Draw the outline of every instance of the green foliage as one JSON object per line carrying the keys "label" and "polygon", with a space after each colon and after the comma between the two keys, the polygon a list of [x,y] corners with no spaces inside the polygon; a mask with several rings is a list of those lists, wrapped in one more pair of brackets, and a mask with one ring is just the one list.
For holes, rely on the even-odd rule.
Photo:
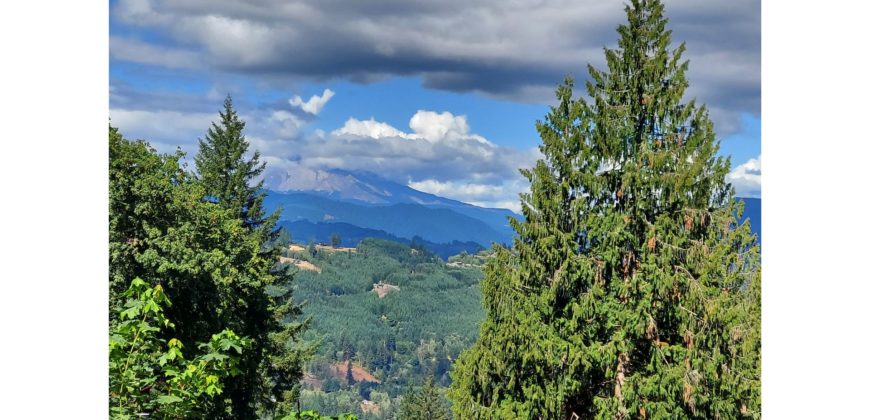
{"label": "green foliage", "polygon": [[[455,358],[476,339],[479,322],[483,317],[478,284],[482,276],[477,268],[451,268],[425,252],[412,249],[405,245],[383,240],[367,239],[360,243],[355,253],[322,251],[311,262],[321,268],[322,272],[301,271],[297,273],[296,297],[306,300],[306,313],[312,317],[311,330],[307,338],[321,341],[317,360],[324,362],[321,377],[325,377],[329,361],[346,363],[349,359],[373,373],[380,372],[378,378],[400,388],[410,379],[416,382],[434,368],[439,379],[444,376]],[[373,285],[381,282],[398,287],[399,291],[393,291],[381,298],[373,291]]]}
{"label": "green foliage", "polygon": [[486,265],[482,291],[486,314],[477,343],[456,361],[450,395],[457,418],[700,418],[760,417],[760,264],[757,242],[746,223],[737,225],[743,207],[733,199],[733,189],[724,180],[731,162],[716,156],[718,145],[706,107],[680,101],[688,85],[683,44],[672,51],[660,0],[635,0],[626,8],[628,24],[618,26],[619,48],[605,50],[608,72],[589,67],[591,79],[586,85],[590,101],[573,98],[573,81],[569,78],[556,91],[559,102],[538,126],[543,157],[533,169],[521,171],[531,182],[531,193],[521,194],[524,221],[511,220],[516,233],[513,250],[499,248]]}
{"label": "green foliage", "polygon": [[347,413],[339,415],[335,417],[321,415],[317,412],[313,410],[308,410],[300,412],[294,412],[286,416],[281,418],[281,420],[358,420],[358,417],[352,414]]}
{"label": "green foliage", "polygon": [[450,418],[449,412],[436,386],[432,377],[430,377],[419,390],[412,387],[407,391],[403,397],[399,410],[399,418],[405,420],[446,420]]}
{"label": "green foliage", "polygon": [[334,248],[338,247],[341,243],[341,236],[337,233],[332,233],[330,237],[330,242],[333,248]]}
{"label": "green foliage", "polygon": [[222,393],[226,379],[238,373],[239,356],[250,346],[250,341],[239,337],[229,330],[213,335],[209,341],[198,345],[201,354],[189,360],[185,359],[182,342],[174,338],[167,341],[161,338],[162,333],[172,328],[174,324],[165,316],[163,308],[171,305],[160,284],[152,287],[137,277],[122,296],[127,299],[122,309],[118,310],[118,323],[111,329],[109,351],[110,412],[113,419],[126,419],[145,414],[159,418],[176,418],[202,416],[213,403],[214,397]]}
{"label": "green foliage", "polygon": [[[304,389],[301,393],[302,407],[329,413],[350,411],[358,414],[361,419],[386,419],[395,416],[401,397],[409,384],[420,383],[431,374],[439,387],[449,384],[448,372],[456,358],[475,341],[483,314],[480,302],[479,283],[483,275],[478,267],[452,267],[425,251],[394,242],[378,239],[366,239],[360,243],[355,252],[335,252],[322,247],[315,259],[305,251],[286,252],[287,257],[306,259],[319,267],[322,272],[302,271],[297,272],[295,296],[306,301],[306,313],[312,317],[311,327],[305,338],[320,341],[320,346],[313,362],[308,365],[307,371],[321,381],[320,390]],[[373,374],[380,383],[368,382],[355,375],[356,385],[344,387],[347,360]],[[381,282],[400,287],[381,298],[373,291],[373,285]],[[377,412],[363,412],[360,405],[364,399],[371,400],[378,408]]]}
{"label": "green foliage", "polygon": [[255,151],[250,159],[246,158],[249,145],[244,136],[245,121],[241,121],[233,107],[231,97],[227,96],[224,102],[224,110],[219,112],[220,123],[212,123],[204,139],[199,139],[199,151],[195,158],[195,163],[199,179],[205,188],[210,199],[221,204],[242,220],[245,227],[256,227],[265,221],[262,203],[265,193],[262,187],[263,181],[251,186],[250,181],[262,173],[265,168],[265,163],[259,163],[259,152]]}
{"label": "green foliage", "polygon": [[[277,233],[274,229],[274,216],[263,218],[250,206],[245,207],[246,216],[242,216],[232,201],[216,201],[204,182],[199,182],[178,163],[183,154],[159,155],[144,141],[125,140],[116,129],[110,127],[109,210],[110,286],[110,307],[115,308],[122,306],[121,297],[129,279],[138,277],[163,286],[167,296],[178,304],[165,310],[175,324],[174,337],[185,343],[208,341],[214,331],[229,329],[251,340],[251,346],[240,358],[238,365],[239,374],[225,386],[224,398],[216,402],[207,414],[209,418],[247,417],[287,409],[294,399],[294,387],[302,376],[301,366],[314,350],[297,339],[307,326],[307,322],[295,322],[301,315],[301,309],[293,303],[289,285],[291,278],[286,269],[278,267]],[[282,293],[268,294],[271,286],[282,286]]]}

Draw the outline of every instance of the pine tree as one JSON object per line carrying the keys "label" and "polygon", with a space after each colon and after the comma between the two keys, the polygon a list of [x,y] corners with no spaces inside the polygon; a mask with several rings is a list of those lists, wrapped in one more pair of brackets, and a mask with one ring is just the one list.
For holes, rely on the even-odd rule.
{"label": "pine tree", "polygon": [[682,101],[687,85],[684,43],[672,50],[661,0],[634,0],[626,8],[628,23],[618,27],[619,48],[605,50],[607,72],[588,67],[591,79],[585,84],[590,100],[573,98],[573,80],[569,77],[556,91],[559,102],[538,126],[543,157],[532,169],[520,171],[531,181],[531,192],[520,195],[524,221],[510,221],[516,233],[513,250],[500,248],[486,266],[482,290],[486,314],[477,343],[456,361],[450,393],[457,418],[719,418],[760,417],[760,265],[757,242],[746,223],[738,225],[743,205],[734,199],[733,188],[724,181],[731,160],[715,156],[719,148],[706,107]]}

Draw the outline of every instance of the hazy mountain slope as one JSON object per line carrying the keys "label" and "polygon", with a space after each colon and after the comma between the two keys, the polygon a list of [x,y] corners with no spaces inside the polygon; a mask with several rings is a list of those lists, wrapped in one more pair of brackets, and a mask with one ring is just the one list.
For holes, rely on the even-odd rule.
{"label": "hazy mountain slope", "polygon": [[298,167],[287,173],[267,175],[267,184],[271,190],[280,193],[305,193],[343,202],[366,206],[377,205],[414,204],[426,207],[450,209],[460,214],[480,220],[502,235],[510,235],[510,229],[507,220],[508,216],[519,217],[508,209],[478,207],[467,203],[419,191],[402,184],[388,180],[373,173],[361,171],[329,170],[321,170]]}
{"label": "hazy mountain slope", "polygon": [[432,208],[417,204],[366,205],[334,200],[322,196],[305,193],[280,193],[271,191],[263,202],[268,212],[282,207],[281,221],[341,222],[371,229],[382,230],[395,236],[409,239],[418,236],[431,242],[446,243],[454,241],[472,241],[488,247],[491,242],[510,242],[511,230],[504,229],[498,231],[484,221],[447,208]]}

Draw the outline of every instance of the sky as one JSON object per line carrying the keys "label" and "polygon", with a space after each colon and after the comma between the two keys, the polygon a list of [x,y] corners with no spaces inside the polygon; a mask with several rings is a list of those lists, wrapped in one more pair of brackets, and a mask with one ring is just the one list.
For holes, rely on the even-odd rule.
{"label": "sky", "polygon": [[[581,82],[587,78],[586,64],[603,69],[603,48],[617,46],[616,26],[624,21],[624,2],[589,0],[465,1],[374,0],[365,2],[329,0],[295,1],[261,0],[245,2],[222,0],[111,0],[110,5],[110,120],[127,138],[146,139],[161,153],[180,148],[192,156],[228,93],[246,124],[246,138],[268,164],[267,182],[278,182],[297,171],[315,169],[366,170],[420,190],[486,207],[520,208],[518,194],[529,187],[517,169],[531,166],[540,157],[535,121],[542,120],[555,100],[554,89],[569,73]],[[760,2],[756,0],[704,1],[676,0],[665,2],[674,44],[686,42],[690,85],[686,96],[708,105],[721,146],[720,154],[731,157],[732,170],[727,177],[741,197],[760,197],[761,161]]]}

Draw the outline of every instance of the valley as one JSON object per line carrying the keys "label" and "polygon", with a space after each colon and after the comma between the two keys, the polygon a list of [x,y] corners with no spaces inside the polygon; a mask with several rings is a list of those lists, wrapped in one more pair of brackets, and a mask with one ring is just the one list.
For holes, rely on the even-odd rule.
{"label": "valley", "polygon": [[[280,262],[295,265],[294,299],[304,303],[304,314],[311,319],[310,329],[303,338],[307,341],[320,343],[315,356],[307,366],[300,396],[302,406],[324,412],[354,412],[363,419],[392,418],[402,396],[410,386],[419,386],[426,378],[433,377],[437,386],[443,388],[450,384],[449,372],[454,360],[476,340],[480,323],[483,318],[479,285],[486,253],[458,255],[446,261],[423,248],[380,239],[371,238],[360,241],[355,248],[338,248],[292,244],[283,251]],[[316,266],[319,270],[306,270],[307,265]],[[347,375],[349,366],[353,377]]]}

